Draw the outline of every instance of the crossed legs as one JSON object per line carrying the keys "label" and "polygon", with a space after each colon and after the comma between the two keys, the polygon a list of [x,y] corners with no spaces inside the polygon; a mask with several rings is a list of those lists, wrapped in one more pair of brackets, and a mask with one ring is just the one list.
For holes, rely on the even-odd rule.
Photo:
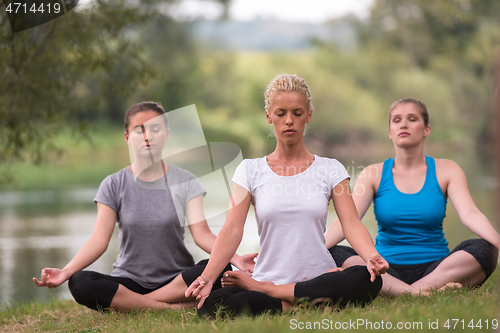
{"label": "crossed legs", "polygon": [[[469,253],[463,250],[459,250],[451,254],[440,262],[432,272],[416,281],[410,284],[404,282],[388,273],[382,275],[383,285],[381,293],[393,296],[398,296],[407,293],[426,295],[432,290],[439,289],[447,286],[454,287],[466,286],[471,287],[482,284],[486,279],[486,273],[476,259]],[[346,260],[342,266],[344,268],[365,263],[360,256],[352,256]]]}

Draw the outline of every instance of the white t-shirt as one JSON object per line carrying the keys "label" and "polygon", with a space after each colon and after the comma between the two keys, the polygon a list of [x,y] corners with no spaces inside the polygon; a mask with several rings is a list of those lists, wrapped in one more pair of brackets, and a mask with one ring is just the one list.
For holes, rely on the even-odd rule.
{"label": "white t-shirt", "polygon": [[324,235],[326,228],[327,211],[331,198],[332,189],[342,181],[349,178],[347,171],[337,160],[321,157],[314,155],[314,161],[310,167],[302,172],[293,176],[280,176],[273,172],[267,163],[267,157],[255,159],[246,159],[238,166],[233,177],[232,181],[246,189],[252,196],[252,202],[254,206],[260,240],[260,250],[252,277],[260,282],[268,280],[278,284],[294,283],[309,280],[324,273],[329,269],[337,266],[325,245]]}

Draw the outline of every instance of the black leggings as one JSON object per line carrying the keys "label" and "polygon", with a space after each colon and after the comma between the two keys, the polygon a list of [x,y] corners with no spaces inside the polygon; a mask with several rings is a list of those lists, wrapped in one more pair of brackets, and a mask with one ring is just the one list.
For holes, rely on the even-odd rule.
{"label": "black leggings", "polygon": [[[70,291],[76,302],[95,310],[100,310],[109,308],[112,300],[116,293],[120,284],[132,291],[141,294],[146,294],[161,288],[171,282],[175,277],[166,281],[156,288],[146,288],[129,278],[112,276],[92,271],[78,271],[73,274],[69,280],[68,285]],[[197,277],[201,275],[209,260],[202,260],[193,267],[181,273],[183,279],[188,287]],[[221,288],[220,280],[222,277],[222,273],[214,285],[214,289]],[[228,264],[224,271],[231,270],[231,265]]]}
{"label": "black leggings", "polygon": [[[421,264],[403,265],[399,265],[390,263],[390,267],[387,272],[389,274],[408,284],[411,284],[429,274],[445,259],[452,254],[458,251],[462,250],[472,255],[481,266],[486,275],[484,280],[478,285],[482,285],[494,271],[496,267],[498,258],[498,249],[482,238],[466,240],[457,245],[447,256],[438,260]],[[331,254],[338,266],[341,266],[347,258],[358,254],[350,247],[337,245],[329,249]]]}
{"label": "black leggings", "polygon": [[[353,266],[342,271],[326,273],[307,281],[295,283],[294,296],[296,302],[307,302],[314,305],[329,305],[342,308],[349,304],[364,306],[376,298],[382,287],[382,280],[379,275],[374,282],[370,282],[370,275],[365,266]],[[274,314],[282,311],[282,304],[281,300],[271,297],[263,293],[235,287],[227,287],[213,291],[205,301],[203,306],[198,311],[199,317],[206,316],[214,317],[220,310],[222,315],[240,315],[244,314],[255,315],[266,313]]]}

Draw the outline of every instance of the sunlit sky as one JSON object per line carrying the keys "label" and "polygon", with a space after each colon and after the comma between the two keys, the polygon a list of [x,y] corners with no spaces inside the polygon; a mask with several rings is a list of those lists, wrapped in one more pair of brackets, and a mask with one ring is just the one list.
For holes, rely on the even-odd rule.
{"label": "sunlit sky", "polygon": [[[283,21],[321,23],[331,18],[350,14],[354,14],[361,17],[368,16],[368,11],[374,0],[261,0],[232,0],[229,13],[231,19],[245,21],[257,18],[276,19]],[[211,0],[184,0],[179,5],[174,8],[170,8],[170,13],[174,16],[180,19],[191,19],[198,18],[215,19],[219,17],[222,11],[222,7],[218,2]],[[80,0],[80,4],[85,4],[93,0]]]}

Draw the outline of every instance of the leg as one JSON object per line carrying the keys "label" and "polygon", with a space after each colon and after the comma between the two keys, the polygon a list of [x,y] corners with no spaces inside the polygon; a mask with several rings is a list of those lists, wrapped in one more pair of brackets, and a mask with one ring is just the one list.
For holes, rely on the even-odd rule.
{"label": "leg", "polygon": [[[146,295],[148,297],[161,302],[179,302],[194,301],[194,298],[185,298],[185,293],[189,285],[193,282],[201,275],[209,260],[202,260],[193,267],[183,272],[174,278],[171,282],[156,290]],[[214,290],[221,288],[221,284],[222,272],[213,287]],[[225,268],[223,272],[230,271],[232,270],[231,266],[229,263]]]}
{"label": "leg", "polygon": [[421,294],[425,294],[429,293],[418,289],[418,288],[408,284],[388,273],[384,273],[386,274],[381,275],[383,281],[383,285],[380,293],[385,295],[394,296],[394,297],[403,295],[404,294],[412,294],[416,295]]}
{"label": "leg", "polygon": [[232,287],[218,289],[212,292],[205,301],[203,305],[198,311],[198,315],[201,317],[208,316],[214,318],[219,312],[222,316],[247,315],[258,315],[266,313],[274,314],[283,311],[282,302],[278,299],[273,298],[261,292],[245,290],[241,288]]}
{"label": "leg", "polygon": [[[70,279],[68,284],[70,291],[77,302],[90,308],[96,310],[111,308],[123,310],[140,309],[152,309],[170,307],[169,304],[158,302],[142,295],[142,293],[149,291],[128,278],[113,277],[99,273],[90,271],[78,271]],[[179,307],[176,304],[172,307]]]}
{"label": "leg", "polygon": [[269,284],[274,285],[274,283],[270,281],[257,281],[244,272],[240,271],[230,271],[223,273],[222,282],[222,287],[236,287],[241,288],[247,290],[262,291],[260,286],[263,284]]}
{"label": "leg", "polygon": [[151,299],[162,302],[177,302],[194,301],[194,298],[185,298],[185,292],[188,287],[180,273],[178,276],[174,278],[171,282],[164,286],[150,293],[143,295]]}
{"label": "leg", "polygon": [[244,272],[238,271],[232,271],[228,272],[225,272],[222,279],[225,288],[230,287],[236,287],[241,289],[260,292],[270,296],[281,300],[287,302],[293,302],[294,298],[294,288],[295,284],[277,285],[270,281],[257,281]]}
{"label": "leg", "polygon": [[479,263],[472,255],[465,251],[459,250],[445,258],[433,271],[419,280],[412,284],[412,287],[417,288],[423,291],[429,291],[433,289],[440,288],[450,282],[454,282],[471,287],[475,286],[483,282],[486,278],[486,274]]}
{"label": "leg", "polygon": [[382,287],[382,279],[378,276],[374,282],[370,282],[370,275],[365,266],[354,266],[338,272],[326,273],[319,276],[311,280],[297,283],[294,289],[295,299],[303,299],[315,302],[319,301],[340,307],[345,307],[348,303],[357,304],[363,306],[374,300],[378,295]]}
{"label": "leg", "polygon": [[182,309],[188,307],[193,307],[196,305],[196,301],[181,303],[175,303],[171,304],[157,301],[145,295],[142,295],[132,291],[120,284],[111,302],[109,307],[119,310],[123,310],[127,311],[135,309],[156,309],[163,308]]}
{"label": "leg", "polygon": [[498,257],[498,249],[483,239],[470,239],[460,243],[449,255],[435,265],[430,266],[425,273],[424,277],[414,283],[414,285],[425,290],[440,288],[447,285],[457,283],[471,287],[481,285],[492,273],[496,268]]}
{"label": "leg", "polygon": [[365,265],[366,267],[366,262],[357,254],[355,250],[350,247],[346,246],[339,245],[335,245],[329,249],[329,251],[338,267],[345,268],[358,265]]}
{"label": "leg", "polygon": [[360,256],[356,255],[357,256],[352,256],[345,260],[341,267],[342,268],[344,268],[361,265],[362,266],[366,266],[366,263]]}
{"label": "leg", "polygon": [[226,272],[223,279],[225,285],[238,286],[244,289],[260,292],[286,302],[293,302],[299,299],[304,299],[315,302],[320,300],[333,304],[344,306],[349,303],[356,303],[364,305],[372,301],[378,294],[382,286],[382,281],[379,276],[373,283],[370,280],[370,276],[365,266],[355,266],[342,271],[323,274],[311,280],[294,284],[277,285],[267,282],[260,282],[241,272]]}
{"label": "leg", "polygon": [[[346,246],[336,245],[329,249],[330,252],[336,263],[343,269],[354,266],[366,266],[366,262],[356,253],[354,249]],[[380,293],[393,296],[397,296],[406,293],[418,293],[418,290],[414,289],[408,284],[402,281],[398,278],[387,273],[382,275],[383,285]]]}

